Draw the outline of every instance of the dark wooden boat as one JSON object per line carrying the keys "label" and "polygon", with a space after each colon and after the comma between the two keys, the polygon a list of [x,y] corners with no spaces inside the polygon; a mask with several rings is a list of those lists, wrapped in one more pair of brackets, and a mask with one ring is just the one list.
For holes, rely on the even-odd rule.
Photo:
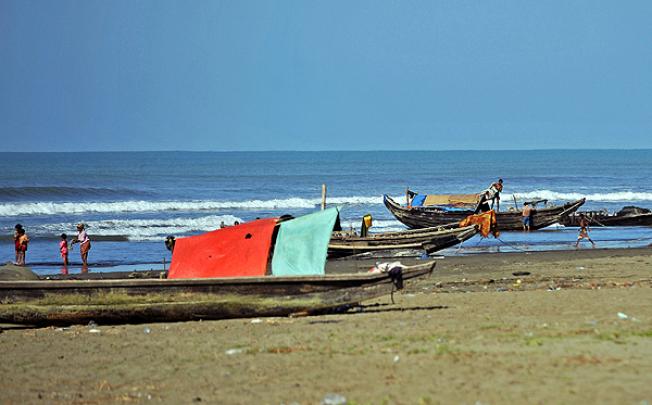
{"label": "dark wooden boat", "polygon": [[572,214],[563,219],[562,224],[566,226],[579,226],[579,215],[583,214],[588,218],[589,222],[592,226],[652,226],[652,212],[648,209],[632,206],[627,206],[615,213],[611,213],[604,211],[585,211]]}
{"label": "dark wooden boat", "polygon": [[296,313],[318,313],[349,305],[391,293],[402,287],[404,281],[431,274],[436,262],[431,261],[420,265],[405,267],[400,272],[290,277],[248,277],[185,279],[161,279],[157,278],[121,279],[52,280],[0,281],[0,323],[39,325],[64,325],[94,321],[102,324],[177,321],[274,316],[284,316]]}
{"label": "dark wooden boat", "polygon": [[478,231],[477,226],[471,226],[460,228],[455,224],[444,226],[393,232],[373,233],[363,237],[353,232],[335,232],[328,245],[328,256],[333,258],[371,252],[394,250],[422,249],[428,254],[456,245],[474,236]]}
{"label": "dark wooden boat", "polygon": [[[420,206],[407,208],[401,205],[388,196],[384,194],[384,204],[395,217],[401,222],[410,228],[414,229],[444,225],[454,222],[458,223],[469,215],[473,214],[473,209],[464,209],[453,211],[448,211],[440,207],[434,206]],[[540,229],[562,221],[566,217],[576,211],[585,202],[585,198],[576,201],[566,203],[562,205],[535,209],[537,210],[533,215],[533,220],[532,229]],[[522,216],[520,211],[503,211],[497,213],[497,222],[498,230],[503,231],[523,231]]]}

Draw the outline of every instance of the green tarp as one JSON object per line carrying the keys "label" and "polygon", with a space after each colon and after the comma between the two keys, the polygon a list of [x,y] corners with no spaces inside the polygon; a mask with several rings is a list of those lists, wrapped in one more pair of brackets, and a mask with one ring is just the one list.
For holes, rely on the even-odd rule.
{"label": "green tarp", "polygon": [[328,246],[338,213],[337,207],[329,209],[297,218],[292,220],[280,223],[280,227],[275,245],[272,263],[272,275],[279,276],[323,275]]}

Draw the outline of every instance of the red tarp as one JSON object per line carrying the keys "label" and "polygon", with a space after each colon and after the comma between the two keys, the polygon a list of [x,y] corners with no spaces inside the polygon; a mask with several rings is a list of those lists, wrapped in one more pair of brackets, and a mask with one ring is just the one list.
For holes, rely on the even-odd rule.
{"label": "red tarp", "polygon": [[265,276],[271,242],[272,234],[277,221],[275,218],[254,221],[206,233],[201,235],[176,239],[168,278],[202,278],[225,277],[254,276]]}
{"label": "red tarp", "polygon": [[459,225],[461,227],[465,227],[471,225],[479,225],[479,230],[482,236],[486,238],[491,233],[496,239],[499,235],[499,232],[497,230],[497,225],[496,214],[494,210],[490,210],[490,211],[479,214],[474,215],[470,215],[460,222]]}

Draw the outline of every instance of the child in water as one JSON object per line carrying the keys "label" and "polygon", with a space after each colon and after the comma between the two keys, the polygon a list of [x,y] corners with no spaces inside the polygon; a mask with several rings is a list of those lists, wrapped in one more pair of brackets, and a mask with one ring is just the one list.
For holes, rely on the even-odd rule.
{"label": "child in water", "polygon": [[64,232],[62,235],[61,233],[61,240],[59,244],[60,252],[63,261],[63,265],[64,267],[68,265],[68,247],[67,236]]}

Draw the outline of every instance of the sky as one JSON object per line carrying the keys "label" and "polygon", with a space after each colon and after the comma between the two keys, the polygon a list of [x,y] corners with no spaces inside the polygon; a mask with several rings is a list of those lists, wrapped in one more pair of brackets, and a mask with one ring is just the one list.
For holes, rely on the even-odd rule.
{"label": "sky", "polygon": [[278,0],[180,1],[158,0],[0,0],[0,151],[263,150],[404,150],[598,148],[652,148],[652,5],[651,1],[492,1]]}

